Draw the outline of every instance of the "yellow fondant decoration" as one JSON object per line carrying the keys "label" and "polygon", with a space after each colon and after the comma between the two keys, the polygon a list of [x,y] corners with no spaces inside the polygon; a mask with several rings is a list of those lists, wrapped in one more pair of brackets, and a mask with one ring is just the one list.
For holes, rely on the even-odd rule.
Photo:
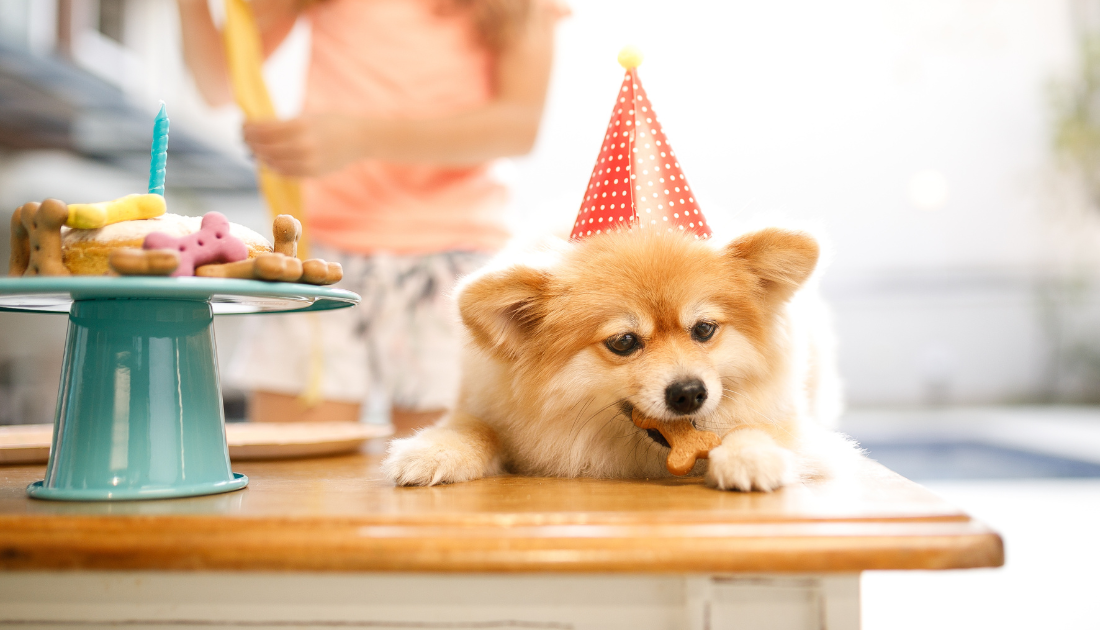
{"label": "yellow fondant decoration", "polygon": [[644,57],[639,48],[629,45],[621,49],[618,55],[618,61],[624,69],[629,70],[638,67],[642,62]]}
{"label": "yellow fondant decoration", "polygon": [[166,206],[164,197],[157,194],[131,194],[112,201],[84,204],[68,204],[68,217],[66,224],[69,228],[84,229],[98,229],[107,225],[130,220],[149,219],[165,214]]}
{"label": "yellow fondant decoration", "polygon": [[[223,34],[229,71],[236,101],[248,120],[272,120],[277,117],[262,75],[263,56],[261,39],[250,4],[245,0],[226,0],[226,19]],[[305,260],[308,256],[308,231],[303,210],[300,186],[296,179],[283,177],[261,165],[259,169],[259,186],[268,204],[272,218],[281,214],[290,214],[303,224],[303,234],[298,244],[298,258]]]}

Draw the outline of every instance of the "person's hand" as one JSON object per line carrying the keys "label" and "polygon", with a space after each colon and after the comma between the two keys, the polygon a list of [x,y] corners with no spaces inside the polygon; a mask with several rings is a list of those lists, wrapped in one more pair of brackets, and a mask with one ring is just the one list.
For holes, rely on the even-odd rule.
{"label": "person's hand", "polygon": [[246,122],[243,128],[245,141],[262,164],[283,175],[297,177],[306,177],[322,175],[336,171],[348,164],[364,157],[358,131],[362,121],[354,117],[336,114],[307,115],[293,120],[280,121]]}

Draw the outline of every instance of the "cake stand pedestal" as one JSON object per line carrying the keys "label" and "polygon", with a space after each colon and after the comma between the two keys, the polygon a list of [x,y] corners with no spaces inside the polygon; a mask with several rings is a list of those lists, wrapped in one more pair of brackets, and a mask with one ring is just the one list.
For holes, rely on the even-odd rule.
{"label": "cake stand pedestal", "polygon": [[320,311],[354,306],[361,298],[346,290],[300,284],[212,278],[76,277],[0,278],[0,311],[70,314],[50,455],[45,478],[29,485],[26,492],[33,498],[84,501],[154,499],[214,494],[244,488],[249,480],[230,470],[213,329],[213,315],[228,314]]}

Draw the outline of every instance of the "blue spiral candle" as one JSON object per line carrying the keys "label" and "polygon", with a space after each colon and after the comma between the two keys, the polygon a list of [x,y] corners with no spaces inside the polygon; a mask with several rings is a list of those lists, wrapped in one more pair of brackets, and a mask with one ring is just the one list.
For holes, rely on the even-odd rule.
{"label": "blue spiral candle", "polygon": [[148,193],[164,196],[164,189],[166,169],[169,123],[165,105],[162,100],[154,125],[149,174]]}

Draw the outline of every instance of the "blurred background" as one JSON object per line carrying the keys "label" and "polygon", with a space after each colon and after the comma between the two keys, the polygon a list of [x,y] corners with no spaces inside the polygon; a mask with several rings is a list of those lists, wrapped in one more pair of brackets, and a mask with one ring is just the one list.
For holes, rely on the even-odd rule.
{"label": "blurred background", "polygon": [[[849,411],[840,427],[860,439],[873,457],[957,502],[1005,534],[1009,562],[1003,570],[926,574],[869,573],[864,582],[865,628],[969,627],[1099,627],[1098,581],[1090,570],[1100,559],[1092,533],[1100,522],[1100,406],[1100,343],[1100,2],[1093,0],[799,0],[704,2],[573,0],[573,15],[559,27],[553,80],[540,137],[533,154],[497,164],[497,175],[513,187],[511,221],[517,233],[568,232],[579,206],[622,73],[614,58],[623,44],[634,43],[647,54],[639,73],[703,208],[719,235],[760,223],[807,225],[829,240],[829,264],[821,285],[834,310]],[[143,189],[153,115],[163,99],[172,119],[167,198],[172,212],[195,215],[214,210],[264,233],[267,214],[257,192],[236,109],[204,106],[181,60],[177,12],[173,0],[1,0],[0,5],[0,207],[53,196],[69,201],[102,201]],[[0,314],[0,423],[51,422],[65,328],[64,317]],[[264,69],[281,115],[290,118],[299,109],[311,33],[302,20]],[[228,358],[239,334],[239,320],[217,320],[219,353]],[[227,390],[227,414],[243,418],[243,395]],[[0,259],[7,260],[7,233],[0,234]]]}

